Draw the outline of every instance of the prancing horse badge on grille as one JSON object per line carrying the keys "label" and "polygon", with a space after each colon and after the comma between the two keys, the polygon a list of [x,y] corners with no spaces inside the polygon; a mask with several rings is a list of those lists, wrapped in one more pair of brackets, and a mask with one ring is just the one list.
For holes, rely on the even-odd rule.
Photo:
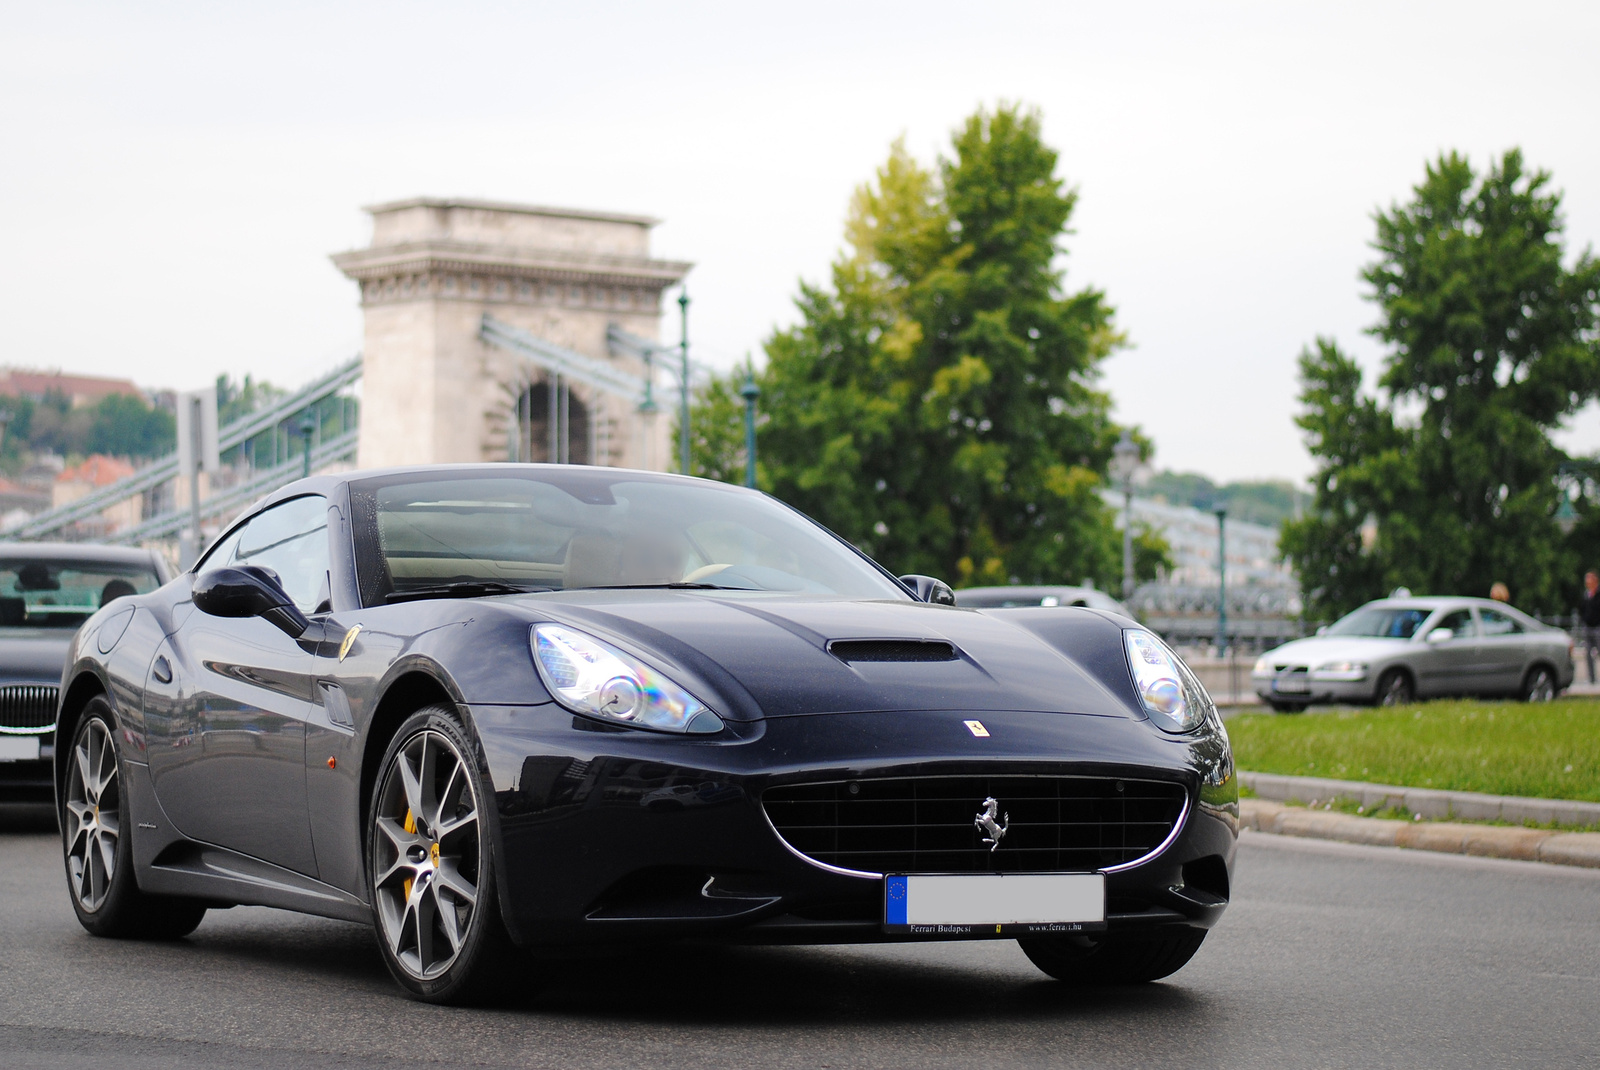
{"label": "prancing horse badge on grille", "polygon": [[997,822],[999,803],[994,797],[987,797],[982,804],[984,810],[975,816],[974,825],[980,831],[986,833],[983,842],[990,846],[991,853],[997,848],[1009,829],[1009,814],[1005,815],[1001,822]]}

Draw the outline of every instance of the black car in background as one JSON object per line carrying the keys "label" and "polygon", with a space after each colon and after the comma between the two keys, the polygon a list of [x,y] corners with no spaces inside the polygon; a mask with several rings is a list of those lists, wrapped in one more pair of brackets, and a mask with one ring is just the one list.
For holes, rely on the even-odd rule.
{"label": "black car in background", "polygon": [[1044,972],[1077,985],[1152,981],[1181,968],[1228,905],[1239,795],[1226,733],[1205,690],[1161,640],[1122,615],[1089,608],[962,609],[929,577],[896,577],[804,516],[762,493],[704,480],[609,468],[504,464],[421,467],[314,477],[289,485],[248,512],[186,573],[159,590],[107,606],[78,631],[65,680],[55,774],[69,896],[83,927],[102,936],[181,937],[214,908],[255,903],[370,923],[394,979],[420,999],[463,1003],[534,984],[552,968],[514,971],[527,953],[688,938],[777,943],[1013,939]]}
{"label": "black car in background", "polygon": [[162,557],[150,551],[88,544],[0,543],[0,802],[49,802],[52,796],[52,760],[59,688],[68,648],[77,629],[97,611],[119,597],[149,593],[169,580],[172,574]]}

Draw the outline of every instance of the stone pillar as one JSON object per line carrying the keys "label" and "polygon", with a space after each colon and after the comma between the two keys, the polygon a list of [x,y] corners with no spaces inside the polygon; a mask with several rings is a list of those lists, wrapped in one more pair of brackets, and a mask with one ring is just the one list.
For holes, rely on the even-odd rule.
{"label": "stone pillar", "polygon": [[[643,338],[658,339],[663,290],[680,282],[692,265],[649,257],[649,233],[656,221],[645,217],[469,200],[419,198],[369,207],[375,225],[370,247],[333,255],[334,264],[359,284],[365,325],[359,463],[362,467],[508,460],[518,397],[529,384],[544,379],[543,370],[480,340],[477,330],[484,312],[555,344],[610,363],[637,377],[646,374],[642,361],[609,354],[605,331],[611,322]],[[672,468],[671,415],[642,416],[626,400],[573,383],[572,390],[588,407],[597,454],[592,463],[661,470]]]}

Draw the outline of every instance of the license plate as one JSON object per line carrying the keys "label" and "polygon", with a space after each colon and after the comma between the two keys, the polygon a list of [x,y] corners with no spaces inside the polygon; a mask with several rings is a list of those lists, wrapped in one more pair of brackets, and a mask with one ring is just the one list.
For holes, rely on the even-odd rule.
{"label": "license plate", "polygon": [[885,932],[961,935],[1087,931],[1105,928],[1105,883],[1103,874],[965,874],[957,875],[889,875],[884,880]]}
{"label": "license plate", "polygon": [[37,760],[40,756],[40,738],[35,736],[0,736],[0,761]]}
{"label": "license plate", "polygon": [[1307,681],[1303,679],[1295,679],[1293,680],[1275,680],[1273,684],[1274,691],[1281,693],[1291,693],[1301,694],[1309,692],[1309,686]]}

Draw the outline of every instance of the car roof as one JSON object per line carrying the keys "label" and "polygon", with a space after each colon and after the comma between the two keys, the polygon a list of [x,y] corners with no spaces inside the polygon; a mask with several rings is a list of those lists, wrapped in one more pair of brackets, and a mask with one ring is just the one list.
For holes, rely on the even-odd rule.
{"label": "car roof", "polygon": [[1485,598],[1470,596],[1425,596],[1421,597],[1391,598],[1379,599],[1364,604],[1360,609],[1375,608],[1413,609],[1430,613],[1438,610],[1474,607],[1510,613],[1527,622],[1543,626],[1536,617],[1507,603]]}
{"label": "car roof", "polygon": [[140,548],[89,543],[43,542],[6,542],[0,542],[0,558],[15,560],[42,560],[143,565],[150,565],[153,561],[152,552]]}

